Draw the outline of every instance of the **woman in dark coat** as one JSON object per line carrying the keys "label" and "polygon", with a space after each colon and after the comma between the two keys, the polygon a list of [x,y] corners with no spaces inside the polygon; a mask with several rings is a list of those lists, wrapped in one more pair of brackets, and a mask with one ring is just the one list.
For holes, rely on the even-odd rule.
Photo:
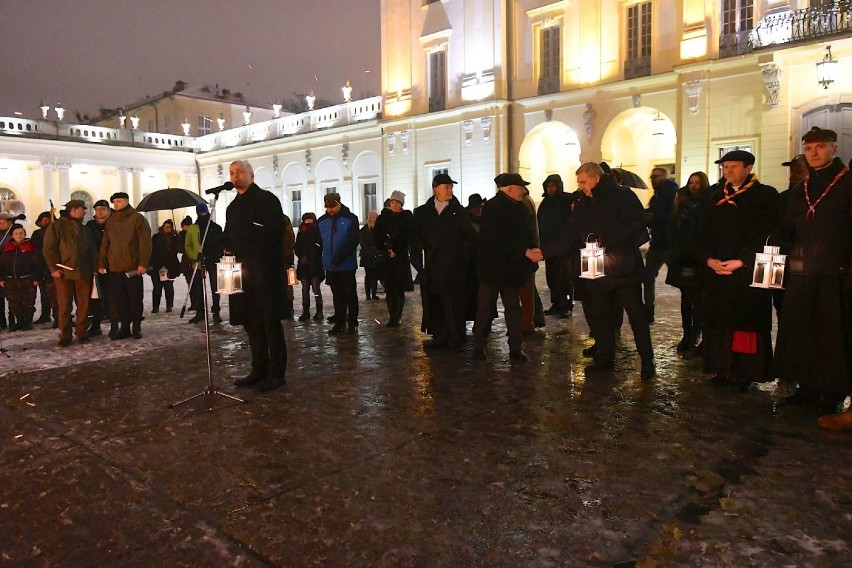
{"label": "woman in dark coat", "polygon": [[405,195],[399,191],[394,191],[390,198],[389,208],[383,210],[377,219],[373,233],[376,249],[383,253],[386,259],[380,266],[379,270],[385,290],[389,317],[387,327],[399,327],[405,300],[405,291],[414,289],[409,264],[409,237],[412,225],[413,217],[411,212],[403,210]]}
{"label": "woman in dark coat", "polygon": [[751,171],[755,156],[741,149],[725,154],[717,163],[723,163],[725,180],[718,189],[711,191],[705,212],[702,242],[702,263],[706,268],[704,339],[703,343],[704,371],[715,375],[710,382],[715,385],[732,385],[744,390],[753,382],[762,382],[770,379],[772,358],[771,331],[772,299],[769,290],[750,287],[756,253],[762,251],[769,234],[777,227],[779,216],[779,195],[775,188],[760,183]]}
{"label": "woman in dark coat", "polygon": [[316,216],[312,211],[304,214],[295,239],[294,252],[297,259],[297,278],[301,283],[303,312],[298,321],[307,321],[311,318],[310,313],[310,296],[312,290],[315,298],[316,312],[313,319],[321,322],[323,318],[323,303],[319,285],[326,278],[322,263],[322,240],[316,222]]}
{"label": "woman in dark coat", "polygon": [[687,185],[679,190],[675,198],[674,207],[669,223],[670,258],[666,283],[681,290],[681,313],[683,336],[677,347],[677,352],[684,352],[695,349],[703,324],[703,308],[702,303],[704,276],[700,248],[702,224],[710,185],[707,175],[703,172],[694,172],[688,177]]}
{"label": "woman in dark coat", "polygon": [[153,286],[152,297],[153,308],[151,313],[158,313],[162,294],[165,289],[166,303],[166,312],[171,312],[174,304],[174,281],[181,273],[181,267],[177,255],[180,249],[180,245],[178,237],[174,230],[173,220],[167,219],[156,234],[152,236],[152,250],[148,274],[151,278]]}
{"label": "woman in dark coat", "polygon": [[379,274],[377,269],[380,262],[377,258],[377,249],[375,244],[374,229],[378,216],[378,212],[374,210],[369,211],[365,225],[360,230],[359,237],[360,253],[360,265],[365,271],[364,284],[366,299],[379,299],[377,295],[377,291],[379,279]]}

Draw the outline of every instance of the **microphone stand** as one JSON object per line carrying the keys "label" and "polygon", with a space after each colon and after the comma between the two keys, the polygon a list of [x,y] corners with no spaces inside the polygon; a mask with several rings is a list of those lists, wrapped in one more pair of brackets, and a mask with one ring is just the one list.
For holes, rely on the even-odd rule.
{"label": "microphone stand", "polygon": [[[17,221],[25,220],[25,216],[22,214],[14,218],[9,220],[11,221],[9,228],[5,232],[0,242],[5,246],[5,242],[12,228]],[[12,358],[8,353],[8,351],[3,344],[2,334],[0,334],[0,355],[4,355],[8,358]],[[5,312],[5,304],[3,309]]]}
{"label": "microphone stand", "polygon": [[[191,280],[191,285],[197,274],[201,272],[201,285],[203,289],[203,301],[207,371],[207,384],[205,389],[198,393],[180,401],[171,404],[167,407],[171,409],[200,397],[208,395],[218,395],[242,403],[248,402],[248,400],[242,399],[222,391],[213,385],[210,337],[210,328],[208,302],[207,269],[203,261],[197,260],[196,269]],[[201,243],[201,256],[203,256],[204,247],[219,197],[219,193],[215,193],[208,220]],[[179,316],[184,317],[186,305],[186,300]]]}

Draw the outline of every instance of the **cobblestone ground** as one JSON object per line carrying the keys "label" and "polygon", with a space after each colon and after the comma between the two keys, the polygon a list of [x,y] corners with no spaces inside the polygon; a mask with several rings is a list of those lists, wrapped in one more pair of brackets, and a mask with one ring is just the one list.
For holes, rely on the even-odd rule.
{"label": "cobblestone ground", "polygon": [[326,323],[285,323],[290,357],[286,387],[264,395],[232,388],[230,381],[248,371],[249,355],[242,330],[225,324],[211,328],[212,378],[223,391],[252,399],[246,405],[210,394],[169,410],[168,405],[203,390],[208,383],[203,328],[166,312],[147,316],[141,341],[97,339],[85,346],[57,347],[54,330],[2,335],[7,354],[0,364],[0,565],[27,566],[849,566],[852,525],[852,436],[819,431],[814,407],[777,408],[783,389],[771,385],[741,393],[709,387],[696,359],[682,359],[673,349],[680,336],[677,292],[659,283],[657,323],[652,328],[659,377],[643,383],[628,326],[624,328],[616,373],[586,378],[583,373],[587,329],[579,308],[571,320],[548,319],[545,330],[525,338],[531,362],[510,366],[502,323],[495,324],[487,363],[473,363],[469,344],[465,353],[423,353],[418,294],[409,294],[402,328],[386,329],[384,302],[362,302],[359,337],[328,337]]}

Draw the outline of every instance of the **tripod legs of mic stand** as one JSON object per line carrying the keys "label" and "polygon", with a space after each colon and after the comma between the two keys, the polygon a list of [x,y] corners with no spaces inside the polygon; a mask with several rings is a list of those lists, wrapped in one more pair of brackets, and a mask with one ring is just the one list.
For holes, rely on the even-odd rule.
{"label": "tripod legs of mic stand", "polygon": [[221,391],[213,385],[210,340],[210,328],[208,304],[207,277],[207,272],[206,267],[199,261],[198,271],[201,275],[201,284],[203,291],[203,301],[207,363],[207,385],[204,390],[188,398],[172,404],[167,407],[171,409],[200,397],[208,395],[217,395],[242,403],[248,402],[248,400],[242,399]]}

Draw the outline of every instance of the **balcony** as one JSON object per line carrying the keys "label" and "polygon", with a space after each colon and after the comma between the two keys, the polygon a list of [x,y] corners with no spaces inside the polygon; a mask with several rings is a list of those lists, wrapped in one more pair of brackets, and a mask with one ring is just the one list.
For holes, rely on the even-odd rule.
{"label": "balcony", "polygon": [[841,0],[835,3],[792,11],[787,10],[766,15],[760,20],[751,33],[751,43],[755,49],[799,41],[820,38],[837,34],[848,34],[852,29],[852,0]]}
{"label": "balcony", "polygon": [[635,58],[624,60],[624,76],[625,80],[641,77],[649,76],[651,72],[651,56],[643,56]]}
{"label": "balcony", "polygon": [[742,31],[721,35],[719,41],[719,56],[722,58],[746,54],[751,52],[753,48],[750,38],[751,30]]}

